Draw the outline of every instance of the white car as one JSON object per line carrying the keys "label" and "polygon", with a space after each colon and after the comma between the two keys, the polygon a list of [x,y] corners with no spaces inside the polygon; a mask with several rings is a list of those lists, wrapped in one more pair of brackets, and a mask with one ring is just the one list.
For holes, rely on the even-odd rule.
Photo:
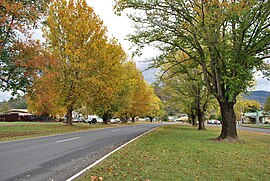
{"label": "white car", "polygon": [[87,123],[91,124],[102,123],[103,121],[104,120],[96,115],[88,115],[88,118],[84,121]]}
{"label": "white car", "polygon": [[111,119],[110,120],[111,123],[117,123],[122,121],[118,118],[113,119],[115,118]]}

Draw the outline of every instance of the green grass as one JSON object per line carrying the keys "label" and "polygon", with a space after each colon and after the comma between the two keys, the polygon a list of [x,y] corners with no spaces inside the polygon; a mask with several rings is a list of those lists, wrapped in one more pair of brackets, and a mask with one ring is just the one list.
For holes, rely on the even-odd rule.
{"label": "green grass", "polygon": [[0,142],[8,141],[17,140],[28,138],[33,138],[37,137],[53,135],[67,133],[83,131],[101,128],[106,128],[120,126],[125,126],[139,124],[146,124],[150,122],[137,122],[133,123],[129,122],[127,123],[111,124],[107,125],[103,124],[94,124],[78,123],[74,123],[73,126],[68,126],[63,123],[57,123],[43,122],[45,123],[37,122],[0,122]]}
{"label": "green grass", "polygon": [[82,123],[74,123],[73,126],[68,126],[63,123],[49,123],[27,122],[1,122],[0,125],[0,142],[6,141],[17,140],[21,139],[38,137],[43,136],[53,135],[67,133],[74,132],[83,131],[100,128],[105,128],[115,126],[119,126],[117,125],[91,124],[93,125]]}
{"label": "green grass", "polygon": [[225,180],[269,180],[270,172],[270,135],[240,131],[238,132],[242,142],[217,142],[209,140],[218,136],[220,132],[219,128],[210,128],[206,131],[199,131],[189,126],[177,125],[171,125],[159,128],[123,148],[111,156],[103,162],[90,170],[78,180],[144,180],[162,180]]}
{"label": "green grass", "polygon": [[253,124],[242,124],[243,127],[259,128],[268,129],[270,129],[270,124],[257,124],[259,125]]}

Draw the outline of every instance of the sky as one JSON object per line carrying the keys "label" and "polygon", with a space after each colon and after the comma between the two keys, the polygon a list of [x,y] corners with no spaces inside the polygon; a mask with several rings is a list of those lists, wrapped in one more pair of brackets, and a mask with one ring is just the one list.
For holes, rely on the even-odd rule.
{"label": "sky", "polygon": [[[113,0],[87,0],[88,5],[92,7],[97,15],[99,15],[104,24],[107,28],[109,37],[116,37],[128,55],[131,57],[132,50],[130,50],[131,46],[130,42],[126,38],[127,34],[132,34],[133,30],[132,26],[132,22],[124,13],[120,16],[115,15],[113,11]],[[149,58],[153,57],[156,53],[153,48],[148,47],[143,50],[142,56],[138,57],[134,57],[138,68],[143,71],[144,79],[150,83],[155,82],[155,75],[157,72],[153,70],[144,71],[147,68],[148,64],[144,61]],[[256,76],[256,85],[255,90],[261,90],[270,91],[270,81],[264,80],[259,72]],[[0,101],[10,98],[10,94],[7,92],[0,92]],[[36,31],[34,36],[38,38],[42,36],[40,31]]]}

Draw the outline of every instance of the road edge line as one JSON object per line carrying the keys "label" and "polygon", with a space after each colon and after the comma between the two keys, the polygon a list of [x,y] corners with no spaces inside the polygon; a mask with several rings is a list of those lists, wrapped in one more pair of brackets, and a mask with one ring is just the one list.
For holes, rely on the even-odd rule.
{"label": "road edge line", "polygon": [[160,127],[160,126],[153,128],[142,134],[134,138],[126,143],[125,143],[114,150],[103,157],[87,167],[79,172],[68,179],[65,181],[72,181],[84,173],[98,164],[114,153],[127,145],[141,137]]}

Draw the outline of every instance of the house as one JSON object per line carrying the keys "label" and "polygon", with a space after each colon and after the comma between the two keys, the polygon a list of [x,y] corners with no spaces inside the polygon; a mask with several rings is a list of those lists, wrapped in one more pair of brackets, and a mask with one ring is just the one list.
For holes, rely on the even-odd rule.
{"label": "house", "polygon": [[3,122],[7,122],[24,121],[33,121],[33,114],[29,113],[27,109],[12,109],[7,112],[9,113],[1,114],[0,115],[0,121]]}
{"label": "house", "polygon": [[270,123],[270,114],[267,114],[262,111],[258,111],[256,112],[252,112],[244,113],[243,116],[244,123],[252,123],[256,124],[260,123],[264,124],[265,123]]}

